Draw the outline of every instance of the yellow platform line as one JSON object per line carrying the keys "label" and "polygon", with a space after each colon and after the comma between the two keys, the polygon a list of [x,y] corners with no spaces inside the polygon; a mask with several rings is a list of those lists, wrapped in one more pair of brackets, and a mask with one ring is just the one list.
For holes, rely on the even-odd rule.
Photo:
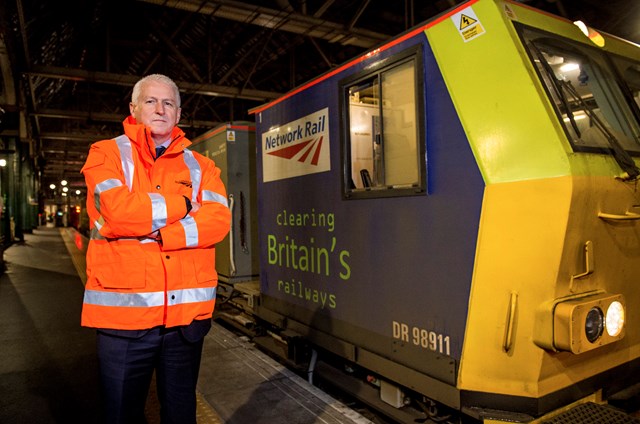
{"label": "yellow platform line", "polygon": [[[74,240],[77,235],[82,238],[80,234],[72,228],[68,227],[66,228],[59,228],[59,232],[71,257],[72,261],[77,272],[82,281],[83,285],[86,284],[87,277],[86,274],[86,250],[80,250],[76,245]],[[87,241],[86,237],[84,237],[85,244]]]}

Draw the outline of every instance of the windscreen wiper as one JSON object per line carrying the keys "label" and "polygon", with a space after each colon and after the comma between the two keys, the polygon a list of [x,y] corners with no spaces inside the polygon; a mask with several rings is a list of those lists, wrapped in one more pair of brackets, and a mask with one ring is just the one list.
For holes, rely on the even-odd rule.
{"label": "windscreen wiper", "polygon": [[588,117],[604,135],[610,146],[614,158],[624,172],[628,175],[622,179],[627,180],[632,180],[640,175],[640,170],[635,163],[633,159],[629,154],[622,146],[617,138],[594,112],[592,108],[585,102],[573,86],[570,81],[560,81],[560,83],[566,90],[583,108]]}
{"label": "windscreen wiper", "polygon": [[568,100],[564,92],[560,83],[553,70],[545,58],[543,54],[533,42],[530,42],[529,45],[536,55],[548,77],[553,85],[553,88],[556,95],[560,100],[565,109],[568,118],[574,130],[579,137],[582,136],[576,122]]}
{"label": "windscreen wiper", "polygon": [[570,82],[565,81],[557,78],[553,70],[542,53],[534,43],[530,42],[529,44],[535,53],[548,77],[552,81],[553,87],[557,96],[565,107],[566,113],[577,136],[581,138],[581,133],[578,128],[573,114],[571,109],[569,100],[565,92],[569,93],[574,101],[578,102],[583,108],[588,117],[595,123],[597,128],[603,133],[611,149],[612,155],[614,159],[627,175],[620,178],[626,180],[635,180],[640,174],[640,170],[636,165],[633,159],[625,149],[621,145],[616,137],[596,115],[593,110],[580,96]]}

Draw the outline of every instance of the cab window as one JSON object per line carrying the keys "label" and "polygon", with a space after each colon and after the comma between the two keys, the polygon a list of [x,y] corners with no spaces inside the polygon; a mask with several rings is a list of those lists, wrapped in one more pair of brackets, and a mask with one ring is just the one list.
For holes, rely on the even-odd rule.
{"label": "cab window", "polygon": [[425,194],[424,136],[423,91],[421,50],[415,48],[394,57],[387,59],[363,72],[340,82],[341,93],[344,183],[344,194],[346,198],[380,197]]}
{"label": "cab window", "polygon": [[[638,101],[638,81],[634,80],[632,86],[636,93],[630,97],[620,74],[625,74],[622,69],[618,71],[612,65],[612,61],[603,50],[520,25],[520,33],[531,60],[543,83],[568,137],[575,151],[608,151],[621,149],[632,155],[640,155],[640,128],[637,113],[637,104],[630,104],[633,97]],[[637,78],[638,67],[620,63],[620,67],[629,70],[629,80]]]}
{"label": "cab window", "polygon": [[640,62],[630,60],[631,59],[614,56],[612,59],[627,89],[627,94],[632,103],[635,105],[635,111],[640,121]]}

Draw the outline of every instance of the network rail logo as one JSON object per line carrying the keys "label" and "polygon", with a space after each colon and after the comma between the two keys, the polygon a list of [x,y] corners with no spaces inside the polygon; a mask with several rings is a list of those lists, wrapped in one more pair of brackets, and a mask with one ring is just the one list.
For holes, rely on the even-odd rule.
{"label": "network rail logo", "polygon": [[269,182],[299,176],[322,172],[330,170],[330,154],[328,108],[324,108],[312,114],[272,129],[262,135],[263,182]]}

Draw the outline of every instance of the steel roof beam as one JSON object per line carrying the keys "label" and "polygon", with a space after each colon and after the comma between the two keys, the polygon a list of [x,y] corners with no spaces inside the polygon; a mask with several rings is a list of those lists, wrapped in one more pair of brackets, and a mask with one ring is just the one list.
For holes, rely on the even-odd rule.
{"label": "steel roof beam", "polygon": [[364,48],[370,48],[389,39],[392,35],[356,28],[347,28],[343,25],[331,22],[311,16],[288,11],[282,11],[235,1],[225,0],[211,0],[204,3],[200,0],[137,0],[165,7],[170,7],[191,12],[196,12],[219,18],[270,28],[276,27],[280,30],[325,40],[329,42],[338,42],[343,45],[352,45]]}

